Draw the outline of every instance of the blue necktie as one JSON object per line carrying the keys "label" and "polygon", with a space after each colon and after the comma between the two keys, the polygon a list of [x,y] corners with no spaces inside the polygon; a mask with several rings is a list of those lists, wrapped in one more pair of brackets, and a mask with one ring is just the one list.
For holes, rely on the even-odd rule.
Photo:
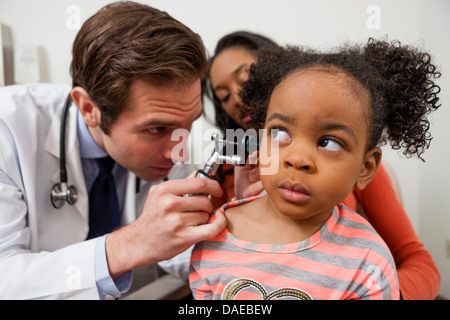
{"label": "blue necktie", "polygon": [[119,227],[121,222],[121,216],[118,203],[118,199],[114,179],[112,172],[115,162],[110,156],[96,160],[100,171],[93,185],[89,195],[89,233],[87,239],[91,239],[109,233]]}

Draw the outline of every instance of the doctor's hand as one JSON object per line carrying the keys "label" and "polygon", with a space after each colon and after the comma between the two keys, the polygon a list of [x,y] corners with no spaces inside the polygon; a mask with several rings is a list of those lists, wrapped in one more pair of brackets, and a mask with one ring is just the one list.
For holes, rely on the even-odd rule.
{"label": "doctor's hand", "polygon": [[183,197],[187,194],[202,193],[210,194],[214,197],[222,196],[222,190],[217,181],[199,178],[189,178],[177,180],[171,180],[152,187],[149,192],[145,205],[141,214],[135,222],[112,233],[106,238],[106,249],[108,265],[111,277],[115,279],[138,266],[153,264],[165,260],[169,259],[186,250],[197,242],[216,236],[226,225],[226,219],[222,213],[216,211],[216,221],[207,224],[211,213],[214,209],[210,199],[205,196],[199,196]]}

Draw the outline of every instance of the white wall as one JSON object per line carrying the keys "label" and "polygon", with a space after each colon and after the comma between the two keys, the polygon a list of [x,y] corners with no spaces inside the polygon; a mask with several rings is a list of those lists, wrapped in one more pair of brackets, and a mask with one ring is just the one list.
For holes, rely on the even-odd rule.
{"label": "white wall", "polygon": [[447,140],[450,135],[449,121],[450,117],[450,42],[448,36],[450,29],[450,1],[425,1],[420,3],[421,21],[421,36],[425,39],[424,43],[434,55],[441,67],[443,73],[440,83],[442,94],[442,109],[435,113],[433,117],[432,127],[435,138],[432,142],[432,146],[426,156],[427,162],[419,168],[420,193],[419,198],[419,233],[422,241],[426,244],[427,248],[434,257],[441,272],[442,282],[441,291],[443,296],[450,299],[450,258],[450,254],[445,242],[450,246],[450,171],[448,164],[450,157],[450,146]]}
{"label": "white wall", "polygon": [[[381,37],[388,35],[390,39],[398,39],[405,43],[419,46],[432,53],[443,74],[439,82],[442,89],[442,107],[432,119],[432,131],[434,138],[431,148],[425,154],[425,164],[415,159],[404,159],[395,152],[386,150],[384,158],[397,173],[404,205],[419,236],[433,256],[441,272],[442,279],[441,294],[450,299],[450,259],[446,255],[445,241],[450,238],[450,170],[446,165],[450,155],[447,137],[450,137],[450,106],[450,42],[447,35],[450,30],[450,1],[446,0],[339,0],[319,0],[313,1],[291,0],[189,0],[149,0],[144,2],[166,11],[201,35],[208,50],[212,52],[218,39],[225,34],[240,29],[263,33],[281,44],[296,44],[324,48],[332,47],[346,41],[365,42],[368,37]],[[113,1],[101,0],[0,0],[0,22],[10,28],[14,45],[30,45],[39,46],[44,54],[43,74],[45,81],[70,84],[69,66],[71,59],[71,45],[77,31],[77,18],[82,22],[104,5]],[[203,125],[204,130],[209,127]]]}

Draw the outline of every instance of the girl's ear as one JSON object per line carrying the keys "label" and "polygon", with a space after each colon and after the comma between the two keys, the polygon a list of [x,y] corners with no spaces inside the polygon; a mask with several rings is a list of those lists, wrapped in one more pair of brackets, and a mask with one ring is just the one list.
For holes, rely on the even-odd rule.
{"label": "girl's ear", "polygon": [[382,156],[382,152],[380,148],[376,147],[367,152],[364,158],[363,163],[359,177],[355,184],[355,188],[358,190],[361,190],[365,188],[369,182],[373,179],[380,164]]}

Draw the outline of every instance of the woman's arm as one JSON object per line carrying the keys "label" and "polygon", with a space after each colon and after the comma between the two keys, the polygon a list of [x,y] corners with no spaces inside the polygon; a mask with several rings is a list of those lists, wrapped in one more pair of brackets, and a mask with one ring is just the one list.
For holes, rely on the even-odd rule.
{"label": "woman's arm", "polygon": [[440,274],[430,254],[419,240],[405,211],[402,206],[393,188],[389,175],[381,164],[374,178],[364,190],[354,192],[369,221],[387,244],[393,255],[397,268],[400,289],[403,299],[435,299],[439,292],[440,286]]}

